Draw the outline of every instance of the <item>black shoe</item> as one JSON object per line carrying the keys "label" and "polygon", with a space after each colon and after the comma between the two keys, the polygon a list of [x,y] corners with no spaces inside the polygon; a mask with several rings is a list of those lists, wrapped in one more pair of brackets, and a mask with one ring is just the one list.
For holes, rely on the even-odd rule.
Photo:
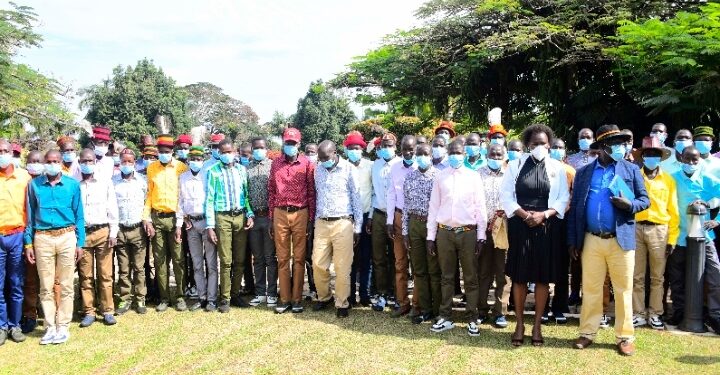
{"label": "black shoe", "polygon": [[349,308],[337,308],[336,313],[336,317],[339,318],[347,318],[349,315]]}
{"label": "black shoe", "polygon": [[191,311],[195,311],[203,308],[203,303],[199,301],[196,302],[189,306],[188,310]]}
{"label": "black shoe", "polygon": [[578,293],[572,292],[574,293],[571,293],[568,299],[568,305],[572,306],[573,305],[577,305],[581,304],[581,299]]}
{"label": "black shoe", "polygon": [[684,317],[683,314],[679,313],[671,316],[671,318],[665,321],[667,322],[664,322],[668,325],[674,326],[678,326],[682,321]]}
{"label": "black shoe", "polygon": [[230,306],[227,300],[222,300],[219,305],[218,307],[218,311],[221,313],[228,313],[230,310]]}
{"label": "black shoe", "polygon": [[147,308],[144,301],[142,302],[137,302],[136,311],[137,314],[146,314],[147,312]]}
{"label": "black shoe", "polygon": [[317,301],[313,306],[313,311],[320,311],[325,309],[331,304],[334,302],[334,298],[331,297],[329,300],[325,301]]}
{"label": "black shoe", "polygon": [[240,295],[236,295],[232,297],[231,296],[230,305],[232,306],[242,308],[249,308],[250,306]]}
{"label": "black shoe", "polygon": [[22,333],[26,334],[31,332],[34,331],[37,326],[37,320],[35,319],[29,318],[25,317],[27,318],[23,318],[23,322],[21,324]]}
{"label": "black shoe", "polygon": [[720,319],[712,318],[708,318],[707,320],[707,324],[716,334],[720,335]]}
{"label": "black shoe", "polygon": [[422,322],[435,320],[433,314],[429,313],[423,313],[415,316],[411,319],[412,324],[421,324]]}
{"label": "black shoe", "polygon": [[292,304],[292,313],[296,314],[304,312],[304,308],[300,302],[296,302]]}
{"label": "black shoe", "polygon": [[367,307],[371,305],[371,301],[369,297],[361,297],[360,300],[359,304],[364,307]]}

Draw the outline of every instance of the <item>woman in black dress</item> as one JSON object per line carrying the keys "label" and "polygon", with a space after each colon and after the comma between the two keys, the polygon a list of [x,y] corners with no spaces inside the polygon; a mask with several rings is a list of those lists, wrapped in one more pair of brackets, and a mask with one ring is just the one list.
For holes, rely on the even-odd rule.
{"label": "woman in black dress", "polygon": [[522,345],[524,338],[524,310],[528,283],[535,283],[535,316],[532,337],[532,344],[538,346],[544,343],[541,331],[541,319],[548,297],[549,283],[554,282],[559,273],[553,260],[552,227],[565,211],[569,198],[565,169],[559,162],[548,157],[548,153],[553,134],[552,130],[544,125],[531,125],[523,131],[522,139],[530,152],[521,158],[509,163],[507,172],[504,176],[502,187],[502,204],[508,218],[509,247],[505,273],[511,278],[517,325],[511,341],[514,346]]}

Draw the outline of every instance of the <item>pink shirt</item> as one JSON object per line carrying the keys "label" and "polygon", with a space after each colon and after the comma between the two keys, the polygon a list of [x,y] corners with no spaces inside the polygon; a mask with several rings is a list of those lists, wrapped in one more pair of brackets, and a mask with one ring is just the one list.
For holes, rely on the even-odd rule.
{"label": "pink shirt", "polygon": [[413,171],[417,169],[417,165],[415,162],[411,167],[406,167],[403,161],[401,161],[392,165],[388,177],[387,202],[387,225],[392,225],[394,222],[394,212],[395,208],[402,210],[404,207],[404,198],[403,185],[406,177]]}
{"label": "pink shirt", "polygon": [[479,173],[468,168],[461,167],[457,169],[451,168],[444,169],[437,175],[434,181],[430,199],[427,224],[427,240],[435,241],[439,223],[451,227],[457,227],[471,225],[477,225],[477,240],[486,239],[486,234],[487,216],[484,189],[482,179]]}

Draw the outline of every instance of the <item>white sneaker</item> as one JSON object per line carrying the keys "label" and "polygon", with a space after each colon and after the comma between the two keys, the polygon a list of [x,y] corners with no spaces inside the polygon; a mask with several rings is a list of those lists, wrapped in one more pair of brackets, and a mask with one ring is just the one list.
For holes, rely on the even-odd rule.
{"label": "white sneaker", "polygon": [[52,344],[55,339],[57,333],[55,327],[47,327],[46,332],[40,341],[40,345],[45,345]]}
{"label": "white sneaker", "polygon": [[604,314],[601,316],[600,323],[599,327],[605,329],[610,327],[610,318],[605,314]]}
{"label": "white sneaker", "polygon": [[468,335],[473,336],[479,336],[480,332],[478,325],[477,326],[476,322],[471,322],[469,323],[468,324]]}
{"label": "white sneaker", "polygon": [[64,343],[68,341],[70,337],[69,328],[67,327],[59,327],[53,341],[51,342],[54,344],[60,344]]}
{"label": "white sneaker", "polygon": [[647,325],[647,320],[643,317],[639,315],[635,315],[634,314],[632,323],[635,328]]}
{"label": "white sneaker", "polygon": [[267,299],[267,306],[269,307],[273,307],[277,306],[278,298],[279,297],[272,297],[268,296]]}
{"label": "white sneaker", "polygon": [[445,318],[440,318],[433,324],[430,330],[433,332],[437,333],[449,330],[454,328],[455,327],[453,322],[449,320],[443,319]]}
{"label": "white sneaker", "polygon": [[250,302],[249,300],[249,305],[254,307],[267,302],[267,297],[265,296],[255,296]]}
{"label": "white sneaker", "polygon": [[665,325],[662,320],[659,316],[656,315],[651,317],[649,320],[649,324],[651,328],[658,330],[663,330],[665,329]]}

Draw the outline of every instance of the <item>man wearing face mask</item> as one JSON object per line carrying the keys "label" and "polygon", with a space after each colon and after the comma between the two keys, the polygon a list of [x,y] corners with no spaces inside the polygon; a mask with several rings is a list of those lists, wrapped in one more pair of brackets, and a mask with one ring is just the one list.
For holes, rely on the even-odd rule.
{"label": "man wearing face mask", "polygon": [[175,151],[177,160],[186,164],[188,163],[189,151],[192,145],[192,138],[187,134],[180,134],[175,142]]}
{"label": "man wearing face mask", "polygon": [[20,144],[13,142],[11,145],[12,153],[12,157],[11,162],[15,167],[19,168],[21,164],[21,162],[22,148]]}
{"label": "man wearing face mask", "polygon": [[308,143],[305,147],[304,152],[305,156],[313,163],[317,163],[317,155],[318,153],[317,144],[313,143]]}
{"label": "man wearing face mask", "polygon": [[487,152],[487,145],[478,133],[471,133],[467,138],[465,144],[465,152],[467,156],[464,165],[474,171],[476,171],[487,163],[486,162],[485,156]]}
{"label": "man wearing face mask", "polygon": [[[574,348],[583,349],[591,345],[596,335],[603,312],[603,282],[608,271],[615,291],[615,333],[618,352],[623,355],[631,355],[635,353],[634,332],[632,321],[632,285],[636,243],[634,215],[648,208],[650,203],[640,170],[633,164],[625,160],[625,144],[631,139],[615,125],[602,125],[597,132],[597,141],[591,146],[601,150],[597,160],[577,171],[567,222],[568,228],[568,249],[573,259],[582,259],[583,304],[580,320],[580,336],[574,343]],[[624,197],[619,187],[613,194],[613,186],[625,184],[635,197]]]}
{"label": "man wearing face mask", "polygon": [[271,227],[269,217],[268,194],[267,188],[273,161],[267,158],[267,143],[265,139],[257,137],[251,140],[252,152],[251,161],[247,168],[248,178],[248,191],[249,201],[255,215],[253,228],[249,232],[249,245],[254,259],[255,289],[255,298],[248,303],[252,306],[257,306],[265,302],[268,307],[276,307],[278,300],[277,287],[278,265],[274,242],[270,234]]}
{"label": "man wearing face mask", "polygon": [[182,287],[176,288],[175,297],[171,298],[169,289],[168,256],[172,260],[176,283],[180,286],[185,286],[185,269],[184,258],[180,245],[175,239],[176,215],[178,204],[179,176],[187,170],[187,166],[173,158],[173,138],[169,135],[161,135],[157,137],[158,161],[152,163],[148,166],[147,173],[148,191],[143,214],[143,224],[147,234],[152,240],[152,248],[159,292],[160,302],[156,307],[156,311],[161,312],[166,311],[170,303],[174,302],[177,311],[184,311],[188,308],[184,298],[184,291]]}
{"label": "man wearing face mask", "polygon": [[693,135],[691,131],[687,129],[681,129],[676,132],[673,144],[673,152],[671,152],[671,156],[661,162],[660,166],[663,171],[671,175],[678,171],[682,170],[682,153],[686,147],[693,145],[692,139]]}
{"label": "man wearing face mask", "polygon": [[488,133],[488,137],[490,144],[497,144],[501,146],[505,146],[506,136],[507,138],[507,132],[503,125],[499,124],[491,125]]}
{"label": "man wearing face mask", "polygon": [[0,297],[0,346],[4,344],[8,336],[12,341],[19,342],[25,341],[26,338],[20,327],[23,305],[24,266],[23,261],[23,234],[26,224],[27,215],[26,210],[27,187],[31,177],[25,170],[15,167],[12,161],[12,152],[10,143],[0,138],[0,192],[0,208],[0,252],[4,253],[0,260],[0,281],[2,297]]}
{"label": "man wearing face mask", "polygon": [[[304,270],[308,236],[312,229],[312,223],[314,219],[316,198],[314,177],[316,165],[303,155],[299,154],[301,135],[299,130],[291,127],[285,129],[282,137],[283,143],[282,156],[272,162],[268,187],[268,201],[271,235],[274,239],[278,265],[278,273],[280,285],[280,302],[275,310],[277,314],[287,312],[302,313],[304,309],[301,303],[304,281]],[[291,258],[292,260],[292,277],[291,274]]]}
{"label": "man wearing face mask", "polygon": [[[154,148],[155,143],[151,135],[143,135],[140,140],[139,145],[140,154],[136,161],[135,170],[140,173],[144,174],[149,164],[146,159],[143,158],[147,149],[150,147]],[[157,150],[155,150],[155,159],[157,156]]]}
{"label": "man wearing face mask", "polygon": [[578,153],[568,156],[567,163],[576,170],[580,169],[582,167],[595,161],[597,155],[591,151],[590,146],[594,141],[592,129],[584,128],[578,132],[578,146],[580,150]]}
{"label": "man wearing face mask", "polygon": [[135,154],[131,149],[127,148],[120,153],[121,162],[120,167],[120,174],[114,177],[113,181],[118,210],[118,219],[119,229],[115,251],[118,262],[118,284],[120,301],[116,310],[117,315],[121,315],[130,310],[133,302],[131,292],[134,293],[135,311],[139,314],[147,313],[146,302],[147,288],[145,266],[147,254],[146,236],[142,227],[142,216],[147,189],[147,183],[144,176],[135,171]]}
{"label": "man wearing face mask", "polygon": [[199,173],[205,184],[207,183],[207,171],[220,161],[220,154],[218,149],[219,143],[225,139],[225,135],[221,133],[217,134],[212,134],[210,137],[210,141],[209,146],[211,150],[211,157],[203,163],[203,167]]}
{"label": "man wearing face mask", "polygon": [[[248,265],[244,270],[243,279],[244,284],[240,294],[247,295],[257,296],[255,289],[255,279],[254,270],[252,266],[252,259],[253,255],[251,249],[245,252],[245,264]],[[238,153],[236,157],[237,162],[247,169],[252,158],[253,149],[251,144],[247,142],[242,142],[238,148]],[[252,206],[254,211],[255,206]]]}
{"label": "man wearing face mask", "polygon": [[248,168],[252,160],[253,149],[251,143],[243,142],[238,148],[238,161],[243,167]]}
{"label": "man wearing face mask", "polygon": [[704,162],[704,167],[708,172],[713,174],[715,178],[720,178],[720,159],[711,157],[712,145],[715,139],[714,133],[712,128],[708,126],[697,126],[693,132],[693,137],[694,145],[700,154]]}
{"label": "man wearing face mask", "polygon": [[[109,150],[109,145],[111,141],[111,130],[105,126],[99,125],[94,127],[93,128],[93,135],[91,139],[91,145],[96,157],[96,162],[94,178],[103,180],[109,182],[112,178],[115,166],[112,157],[106,156]],[[73,175],[77,181],[82,181],[82,175],[78,168]]]}
{"label": "man wearing face mask", "polygon": [[[664,312],[663,302],[664,290],[663,286],[667,254],[671,253],[677,243],[679,234],[679,214],[676,191],[676,184],[672,176],[659,167],[662,160],[667,159],[670,155],[670,151],[664,147],[658,137],[644,137],[643,146],[636,154],[636,159],[643,163],[642,174],[644,182],[650,201],[650,207],[646,210],[636,214],[636,238],[635,265],[633,283],[633,326],[637,327],[649,324],[651,328],[661,330],[665,328],[661,318]],[[650,294],[649,307],[645,303],[645,282],[648,260],[650,276]]]}
{"label": "man wearing face mask", "polygon": [[511,161],[519,159],[523,154],[523,149],[524,147],[521,140],[517,139],[512,139],[514,140],[509,141],[507,147],[508,151],[507,152],[507,161]]}
{"label": "man wearing face mask", "polygon": [[[313,232],[309,232],[307,238],[306,247],[305,271],[308,279],[309,295],[305,298],[311,300],[316,298],[316,289],[313,276],[312,262],[313,240]],[[314,143],[307,143],[304,149],[304,153],[308,160],[314,164],[317,164],[318,146]]]}
{"label": "man wearing face mask", "polygon": [[[368,146],[363,138],[362,134],[356,131],[352,131],[346,137],[343,143],[347,159],[355,170],[357,179],[356,181],[359,192],[362,205],[363,217],[364,222],[368,220],[369,215],[372,205],[372,163],[369,159],[362,157],[362,151]],[[359,293],[360,304],[367,307],[370,303],[370,268],[372,256],[372,242],[370,234],[366,231],[362,231],[360,235],[359,243],[353,257],[351,273],[351,291],[349,300],[351,307],[357,304],[356,295],[356,288]],[[355,285],[359,281],[359,288]]]}
{"label": "man wearing face mask", "polygon": [[69,136],[62,136],[56,142],[62,154],[62,173],[66,175],[73,176],[77,175],[79,167],[77,160],[76,145],[75,139]]}
{"label": "man wearing face mask", "polygon": [[394,284],[395,256],[388,233],[386,223],[389,215],[395,215],[387,210],[387,195],[390,188],[389,176],[391,170],[396,164],[401,163],[401,158],[396,158],[396,149],[397,137],[391,133],[386,133],[381,136],[380,147],[377,152],[378,158],[373,162],[372,171],[372,182],[373,186],[372,207],[365,230],[372,235],[373,263],[373,273],[375,286],[378,296],[372,308],[376,311],[383,311],[388,300],[392,295]]}
{"label": "man wearing face mask", "polygon": [[78,264],[78,269],[84,316],[79,327],[88,327],[96,321],[95,296],[99,296],[100,300],[99,309],[102,313],[104,324],[109,325],[117,324],[114,315],[113,284],[113,249],[115,245],[118,231],[118,209],[114,187],[111,180],[101,180],[95,177],[96,157],[93,150],[85,149],[81,152],[79,161],[82,178],[80,185],[85,223],[86,238],[83,255]]}
{"label": "man wearing face mask", "polygon": [[439,170],[444,170],[447,166],[447,142],[444,137],[438,135],[433,139],[432,144],[432,160],[433,166]]}
{"label": "man wearing face mask", "polygon": [[415,161],[415,151],[416,141],[414,136],[407,135],[402,138],[401,147],[402,163],[398,163],[392,166],[388,177],[387,200],[387,218],[386,222],[388,235],[393,241],[395,281],[395,291],[397,304],[393,316],[398,317],[408,314],[411,308],[407,293],[409,261],[407,250],[404,248],[401,234],[402,228],[402,214],[404,206],[403,185],[406,177],[417,168]]}
{"label": "man wearing face mask", "polygon": [[[61,153],[52,149],[45,154],[45,175],[33,179],[28,186],[27,205],[27,225],[24,236],[25,252],[28,263],[36,264],[40,282],[40,298],[44,314],[46,332],[40,341],[41,345],[65,343],[70,338],[69,325],[72,318],[74,294],[73,282],[75,265],[83,256],[82,248],[85,243],[85,225],[80,186],[76,180],[61,173]],[[60,302],[57,306],[53,294],[56,276],[62,289]],[[53,207],[47,207],[39,202],[57,202]]]}
{"label": "man wearing face mask", "polygon": [[[186,276],[185,280],[187,285],[183,286],[188,296],[197,296],[197,287],[194,274],[194,269],[192,257],[189,246],[188,235],[188,231],[184,225],[177,226],[181,231],[181,247],[185,261],[186,268],[185,272]],[[187,165],[190,147],[192,146],[192,139],[190,135],[181,133],[175,141],[175,155],[177,160]]]}
{"label": "man wearing face mask", "polygon": [[450,143],[450,139],[454,138],[457,135],[454,129],[454,125],[452,122],[443,120],[439,124],[434,130],[434,135],[443,137],[446,145]]}
{"label": "man wearing face mask", "polygon": [[[720,332],[720,265],[714,242],[715,236],[713,229],[718,227],[718,217],[710,218],[715,214],[714,205],[706,203],[715,200],[720,197],[720,180],[713,175],[706,173],[701,151],[694,146],[688,146],[683,151],[681,159],[683,164],[681,171],[675,172],[672,176],[676,182],[678,206],[680,210],[686,210],[691,204],[700,204],[709,205],[707,214],[703,217],[705,237],[705,262],[704,279],[706,284],[708,325],[716,332]],[[668,275],[672,299],[673,313],[667,323],[671,325],[677,325],[683,320],[685,303],[685,282],[688,223],[688,215],[680,215],[680,230],[676,248],[671,253],[667,260]]]}

